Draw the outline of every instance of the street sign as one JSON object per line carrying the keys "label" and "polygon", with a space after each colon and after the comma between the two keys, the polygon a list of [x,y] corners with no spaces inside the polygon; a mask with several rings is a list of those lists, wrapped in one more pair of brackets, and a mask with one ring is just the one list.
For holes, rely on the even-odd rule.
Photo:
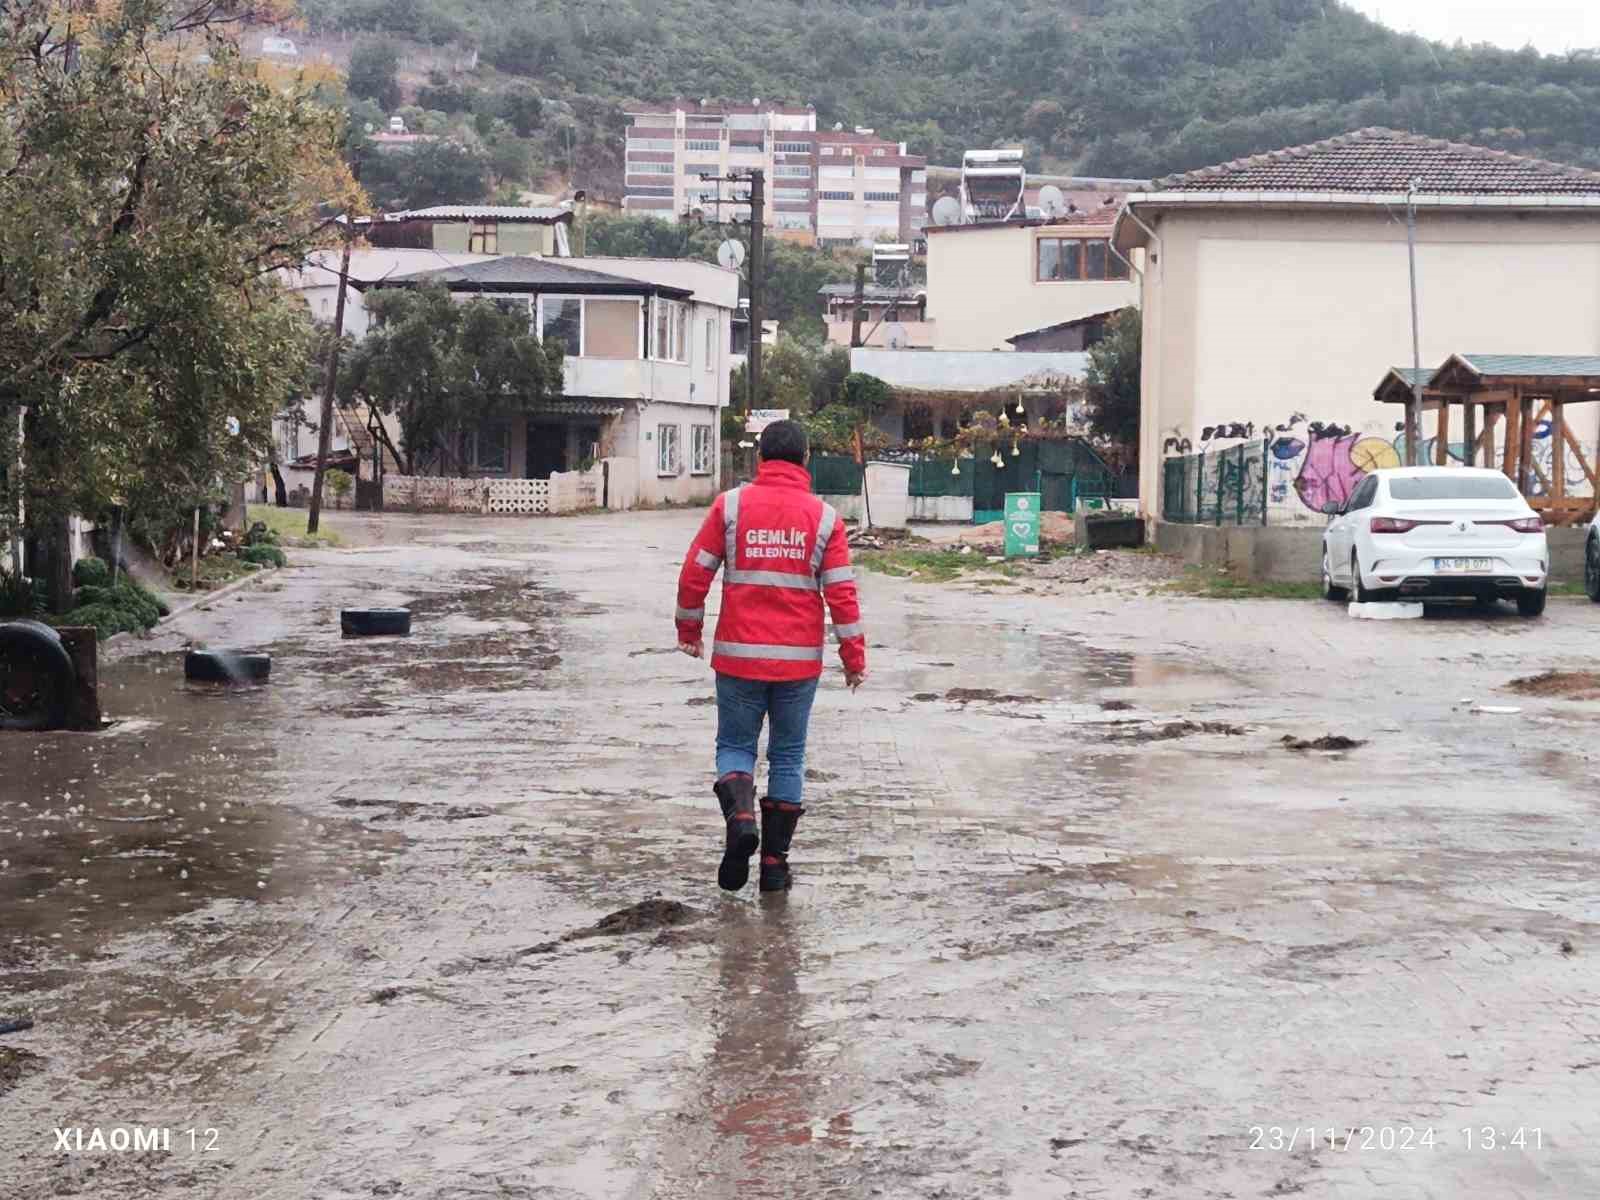
{"label": "street sign", "polygon": [[790,416],[790,409],[751,409],[747,415],[746,432],[752,434],[759,434],[769,425],[781,420],[787,420]]}
{"label": "street sign", "polygon": [[1005,523],[1004,554],[1006,558],[1038,555],[1041,523],[1040,504],[1040,492],[1009,493],[1005,495],[1004,519]]}

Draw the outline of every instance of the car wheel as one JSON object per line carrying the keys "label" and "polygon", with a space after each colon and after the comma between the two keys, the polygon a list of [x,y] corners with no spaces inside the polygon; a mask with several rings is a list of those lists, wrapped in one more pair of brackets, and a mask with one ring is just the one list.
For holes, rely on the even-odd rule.
{"label": "car wheel", "polygon": [[22,620],[0,625],[0,730],[37,731],[58,728],[64,723],[76,677],[76,671],[57,631],[39,621]]}
{"label": "car wheel", "polygon": [[347,637],[364,636],[408,636],[411,631],[411,614],[409,609],[401,608],[382,609],[352,609],[342,610],[340,616],[342,634]]}
{"label": "car wheel", "polygon": [[270,675],[271,655],[233,650],[201,650],[185,653],[185,678],[191,681],[217,683],[264,683]]}
{"label": "car wheel", "polygon": [[1592,602],[1600,603],[1600,538],[1591,535],[1586,544],[1585,561],[1585,590]]}
{"label": "car wheel", "polygon": [[1526,589],[1520,592],[1517,597],[1517,606],[1519,614],[1525,617],[1538,617],[1545,612],[1547,597],[1547,590],[1543,588],[1537,589]]}
{"label": "car wheel", "polygon": [[1337,602],[1346,600],[1348,596],[1348,589],[1335,584],[1331,575],[1331,568],[1326,544],[1324,545],[1321,568],[1321,581],[1322,595],[1325,600]]}

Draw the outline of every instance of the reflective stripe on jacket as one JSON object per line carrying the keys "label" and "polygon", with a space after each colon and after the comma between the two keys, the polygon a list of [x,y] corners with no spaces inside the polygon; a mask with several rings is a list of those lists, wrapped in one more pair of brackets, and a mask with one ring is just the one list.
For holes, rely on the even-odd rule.
{"label": "reflective stripe on jacket", "polygon": [[706,597],[719,566],[723,571],[722,603],[712,647],[712,668],[721,674],[775,682],[812,678],[821,673],[824,651],[824,602],[832,618],[841,660],[847,672],[865,671],[865,645],[845,528],[834,509],[812,494],[807,469],[787,462],[764,462],[752,484],[720,494],[694,540],[680,573],[676,614],[679,641],[702,640]]}

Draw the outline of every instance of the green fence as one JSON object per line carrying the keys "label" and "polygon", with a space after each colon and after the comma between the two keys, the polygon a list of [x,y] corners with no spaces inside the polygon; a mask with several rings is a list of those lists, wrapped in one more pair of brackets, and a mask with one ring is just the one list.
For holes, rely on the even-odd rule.
{"label": "green fence", "polygon": [[813,492],[824,495],[855,495],[861,491],[863,471],[851,456],[841,455],[812,454],[809,461]]}
{"label": "green fence", "polygon": [[1267,443],[1254,441],[1231,448],[1166,459],[1163,464],[1162,518],[1170,523],[1225,525],[1262,525],[1266,523],[1267,480]]}

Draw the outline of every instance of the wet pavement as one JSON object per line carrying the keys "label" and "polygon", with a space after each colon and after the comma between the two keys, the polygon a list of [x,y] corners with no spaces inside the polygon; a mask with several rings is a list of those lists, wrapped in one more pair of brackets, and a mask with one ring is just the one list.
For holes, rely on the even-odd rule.
{"label": "wet pavement", "polygon": [[[1600,607],[1559,600],[1541,622],[1460,609],[1405,623],[1353,622],[1331,605],[1151,597],[985,595],[868,575],[863,586],[873,677],[852,696],[832,663],[817,705],[792,895],[719,894],[708,670],[670,651],[673,579],[698,513],[529,520],[334,515],[352,550],[292,551],[290,568],[105,653],[102,701],[119,722],[101,735],[9,735],[0,747],[0,1018],[32,1013],[36,1028],[0,1037],[0,1196],[180,1199],[844,1197],[1590,1197],[1600,1193],[1600,843],[1592,757],[1600,714],[1592,689],[1508,686],[1545,670],[1600,670]],[[189,642],[272,652],[268,686],[224,691],[183,684],[181,650]],[[407,603],[416,615],[411,639],[341,640],[339,608]],[[164,1147],[90,1149],[149,1129],[168,1131]],[[1364,742],[1344,752],[1288,747],[1331,734]]]}

